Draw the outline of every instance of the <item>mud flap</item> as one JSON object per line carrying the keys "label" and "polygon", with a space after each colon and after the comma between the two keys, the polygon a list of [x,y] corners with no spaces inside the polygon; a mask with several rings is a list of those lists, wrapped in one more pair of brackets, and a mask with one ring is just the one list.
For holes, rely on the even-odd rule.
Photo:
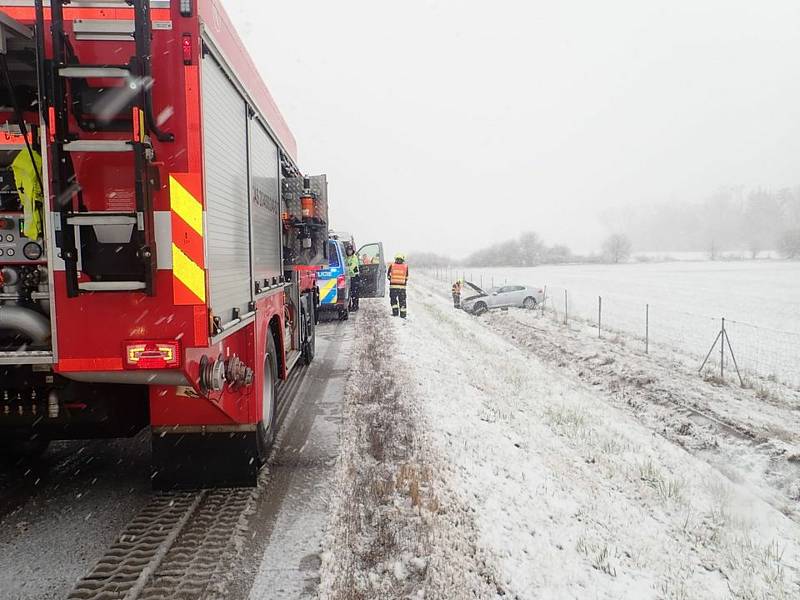
{"label": "mud flap", "polygon": [[254,430],[242,432],[170,433],[154,432],[152,438],[152,481],[153,489],[161,491],[176,489],[231,487],[256,487],[261,462],[258,451],[258,433]]}

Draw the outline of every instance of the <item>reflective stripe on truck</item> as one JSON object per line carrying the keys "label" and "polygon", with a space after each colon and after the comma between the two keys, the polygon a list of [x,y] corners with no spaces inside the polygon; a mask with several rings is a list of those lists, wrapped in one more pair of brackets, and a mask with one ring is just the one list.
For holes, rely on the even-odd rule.
{"label": "reflective stripe on truck", "polygon": [[203,231],[203,207],[199,200],[200,194],[200,174],[186,174],[172,173],[170,177],[170,202],[172,229],[172,240],[173,300],[175,305],[191,305],[204,304],[206,299],[206,284]]}

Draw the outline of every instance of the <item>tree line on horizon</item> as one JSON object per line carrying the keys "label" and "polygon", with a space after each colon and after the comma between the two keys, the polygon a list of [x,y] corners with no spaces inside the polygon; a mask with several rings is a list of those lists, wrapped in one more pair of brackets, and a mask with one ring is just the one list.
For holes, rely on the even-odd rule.
{"label": "tree line on horizon", "polygon": [[580,262],[623,262],[629,258],[631,251],[631,242],[624,234],[612,234],[604,242],[602,255],[576,255],[564,244],[546,245],[536,232],[527,231],[514,238],[479,249],[462,260],[455,260],[447,256],[428,252],[419,252],[411,254],[408,260],[416,265],[424,267],[442,267],[464,265],[475,267],[528,267],[546,264],[560,264]]}
{"label": "tree line on horizon", "polygon": [[614,232],[605,239],[601,254],[576,255],[565,244],[547,246],[535,232],[525,232],[514,238],[481,248],[462,260],[430,252],[412,253],[413,262],[419,266],[434,267],[465,265],[480,267],[527,267],[542,264],[561,264],[571,262],[625,262],[633,251],[676,252],[688,251],[703,252],[713,261],[727,251],[746,251],[755,259],[762,251],[777,251],[783,258],[800,259],[800,186],[775,190],[758,189],[747,191],[741,187],[722,188],[702,202],[672,202],[630,205],[607,210],[600,216],[608,229]]}
{"label": "tree line on horizon", "polygon": [[800,258],[800,186],[775,190],[760,188],[747,190],[743,187],[730,186],[721,188],[701,202],[670,202],[633,204],[607,210],[600,217],[609,229],[627,234],[637,251],[657,251],[664,252],[697,251],[706,253],[712,259],[726,251],[746,251],[754,258],[764,251],[777,251],[786,258]]}

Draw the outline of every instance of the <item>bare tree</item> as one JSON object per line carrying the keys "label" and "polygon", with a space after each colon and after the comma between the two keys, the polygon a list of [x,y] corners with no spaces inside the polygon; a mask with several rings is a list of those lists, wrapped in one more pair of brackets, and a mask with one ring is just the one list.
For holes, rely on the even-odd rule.
{"label": "bare tree", "polygon": [[778,242],[779,250],[782,256],[789,259],[800,258],[800,229],[796,229],[786,231],[782,234]]}
{"label": "bare tree", "polygon": [[632,247],[630,240],[625,234],[613,234],[605,240],[603,247],[603,252],[609,262],[618,263],[627,260],[630,256]]}
{"label": "bare tree", "polygon": [[539,237],[535,232],[525,232],[519,236],[519,247],[520,253],[519,258],[522,266],[533,266],[541,263],[544,246]]}

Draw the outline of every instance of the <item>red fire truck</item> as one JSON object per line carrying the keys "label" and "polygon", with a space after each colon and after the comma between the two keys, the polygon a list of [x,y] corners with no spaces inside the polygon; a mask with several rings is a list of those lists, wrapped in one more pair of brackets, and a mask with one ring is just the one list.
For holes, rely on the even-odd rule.
{"label": "red fire truck", "polygon": [[[39,451],[51,440],[132,435],[151,425],[154,487],[252,485],[275,435],[277,381],[287,378],[294,366],[313,359],[316,304],[315,269],[324,264],[327,235],[327,193],[325,176],[304,177],[297,165],[296,142],[218,0],[0,0],[0,347],[0,452]],[[20,189],[17,159],[28,166],[28,190]]]}

